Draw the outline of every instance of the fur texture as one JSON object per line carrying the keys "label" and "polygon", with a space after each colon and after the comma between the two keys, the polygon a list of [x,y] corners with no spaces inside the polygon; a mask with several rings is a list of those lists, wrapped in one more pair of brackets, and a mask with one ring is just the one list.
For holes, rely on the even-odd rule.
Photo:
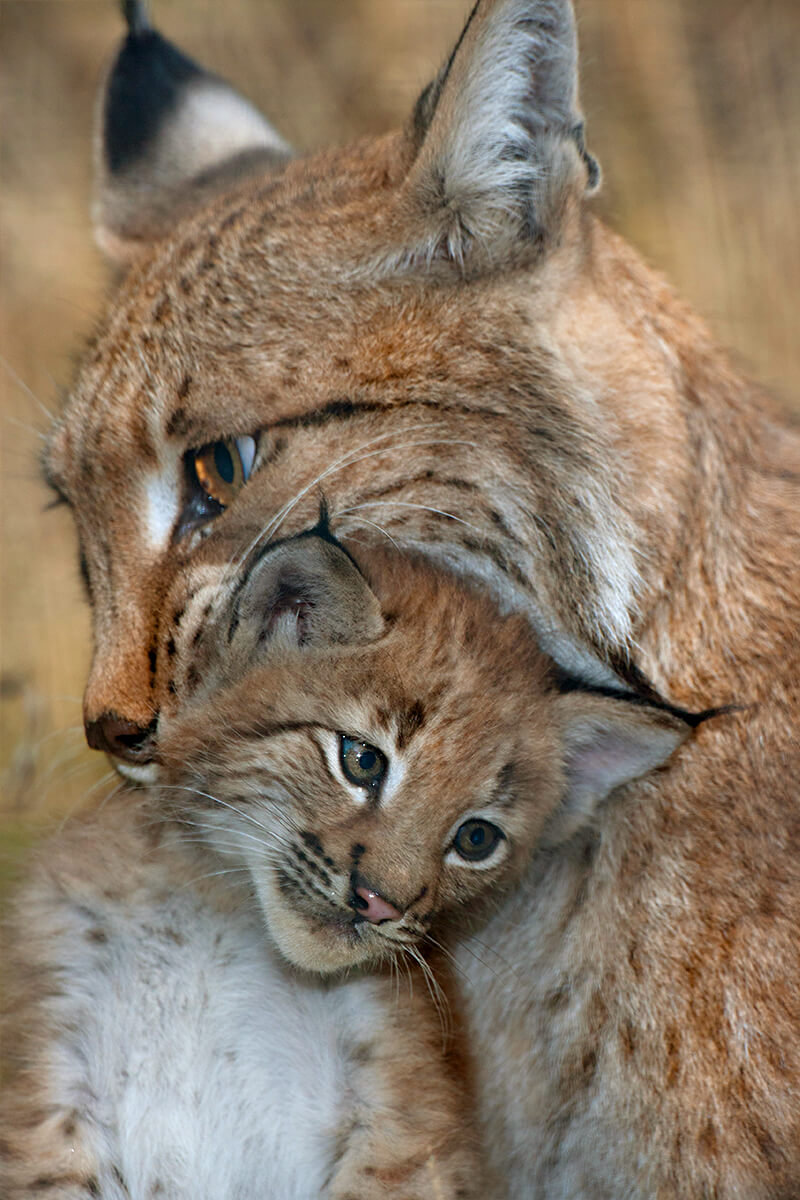
{"label": "fur texture", "polygon": [[[377,596],[343,548],[313,533],[255,556],[231,586],[193,649],[198,683],[160,735],[161,786],[148,803],[124,799],[70,830],[45,852],[18,903],[11,955],[19,992],[3,1031],[13,1066],[3,1101],[4,1195],[144,1200],[150,1196],[354,1200],[478,1200],[490,1186],[468,1110],[468,1057],[453,1040],[447,995],[449,942],[458,927],[477,925],[524,869],[546,829],[553,844],[571,832],[578,800],[586,826],[610,790],[662,764],[691,731],[681,715],[619,697],[558,691],[558,678],[517,617],[501,623],[490,605],[419,566],[368,556]],[[436,974],[421,952],[433,950]]]}
{"label": "fur texture", "polygon": [[[157,780],[158,714],[173,712],[208,612],[248,548],[309,527],[323,487],[339,530],[358,539],[381,532],[484,583],[504,606],[524,612],[561,665],[597,680],[647,677],[674,702],[696,710],[735,702],[740,715],[706,726],[666,777],[641,785],[641,803],[613,811],[581,852],[544,857],[487,932],[482,964],[464,948],[460,1002],[476,1067],[477,1099],[487,1144],[514,1198],[713,1197],[717,1200],[782,1200],[800,1192],[800,1010],[797,784],[800,442],[796,432],[737,372],[671,290],[589,212],[585,198],[597,176],[585,154],[575,96],[573,27],[569,3],[483,0],[449,63],[403,132],[276,168],[262,160],[221,162],[210,179],[187,178],[165,198],[175,223],[116,224],[117,254],[131,264],[99,328],[51,441],[45,468],[74,509],[94,612],[95,657],[86,692],[86,721],[140,777]],[[250,480],[227,505],[213,509],[197,479],[198,451],[229,437],[254,437],[258,450]],[[513,151],[513,164],[486,132],[486,111]]]}

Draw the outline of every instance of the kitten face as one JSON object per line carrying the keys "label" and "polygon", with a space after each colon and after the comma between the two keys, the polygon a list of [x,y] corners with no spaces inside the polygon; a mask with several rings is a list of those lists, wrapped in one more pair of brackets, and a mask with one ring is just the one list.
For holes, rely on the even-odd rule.
{"label": "kitten face", "polygon": [[411,949],[454,913],[473,914],[483,897],[513,882],[544,835],[567,836],[611,789],[662,762],[689,731],[675,715],[605,697],[560,694],[553,670],[520,617],[500,618],[490,602],[434,570],[399,555],[369,552],[366,573],[328,532],[317,530],[258,551],[231,582],[226,598],[195,636],[191,666],[162,724],[160,759],[163,807],[190,839],[199,840],[232,869],[247,872],[272,937],[290,962],[324,973]]}
{"label": "kitten face", "polygon": [[[465,907],[518,872],[562,790],[556,725],[544,712],[531,721],[530,692],[541,691],[548,667],[538,653],[517,653],[520,621],[501,626],[487,605],[409,563],[404,585],[386,571],[381,606],[347,555],[322,540],[313,548],[329,590],[324,602],[316,593],[317,579],[300,578],[291,550],[312,548],[295,538],[276,581],[271,557],[268,578],[253,576],[198,646],[197,669],[203,680],[178,720],[165,722],[161,759],[168,781],[164,794],[169,810],[218,852],[248,870],[271,934],[289,960],[313,970],[328,970],[381,958],[422,940],[452,908]],[[340,640],[339,622],[348,622],[352,644]],[[361,609],[353,593],[361,585]]]}

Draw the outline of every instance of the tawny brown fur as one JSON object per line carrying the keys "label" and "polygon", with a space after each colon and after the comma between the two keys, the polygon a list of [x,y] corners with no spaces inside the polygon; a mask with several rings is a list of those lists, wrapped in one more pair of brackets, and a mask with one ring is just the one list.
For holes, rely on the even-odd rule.
{"label": "tawny brown fur", "polygon": [[[413,128],[406,132],[290,164],[283,172],[244,182],[153,246],[143,246],[106,315],[51,444],[47,470],[74,507],[93,592],[96,649],[85,705],[90,720],[111,709],[143,727],[171,704],[172,656],[194,589],[221,580],[228,560],[265,529],[281,536],[309,525],[322,486],[341,528],[357,533],[365,515],[401,543],[427,546],[488,580],[504,599],[624,673],[632,662],[675,702],[694,709],[735,702],[740,715],[702,731],[675,771],[646,793],[647,802],[608,818],[596,856],[564,864],[565,907],[553,912],[553,937],[516,1026],[490,992],[462,997],[484,1078],[478,1084],[488,1144],[502,1166],[526,1147],[540,1166],[525,1195],[786,1198],[800,1191],[800,980],[796,933],[800,919],[797,822],[800,551],[800,438],[774,406],[739,376],[703,326],[635,254],[590,214],[574,171],[559,197],[557,230],[532,247],[503,241],[493,268],[442,254],[404,187],[419,147]],[[164,444],[176,460],[187,446],[266,429],[264,465],[200,546],[150,546],[142,533],[143,479]],[[504,1086],[504,1072],[524,1057],[527,1071]],[[528,1132],[514,1140],[507,1127],[512,1109]],[[283,521],[271,519],[300,495]]]}
{"label": "tawny brown fur", "polygon": [[[79,1040],[65,1039],[59,993],[82,971],[90,989],[102,979],[122,945],[112,932],[121,915],[149,903],[153,924],[149,932],[155,947],[164,938],[179,945],[192,940],[189,926],[160,927],[167,914],[159,909],[159,898],[176,890],[194,898],[198,909],[232,922],[253,904],[246,886],[202,877],[203,856],[165,829],[154,830],[151,810],[127,800],[109,805],[100,816],[78,821],[39,858],[7,932],[5,968],[14,985],[4,999],[4,1092],[0,1109],[0,1182],[5,1200],[36,1197],[69,1200],[140,1195],[138,1180],[127,1182],[123,1154],[112,1128],[98,1131],[98,1112],[109,1112],[106,1097],[97,1108],[79,1091],[59,1084],[60,1057],[52,1052],[57,1043],[64,1055],[79,1051]],[[400,981],[388,973],[376,979],[376,993],[363,999],[365,1020],[348,1067],[349,1091],[342,1094],[333,1161],[336,1169],[324,1194],[334,1200],[384,1200],[389,1197],[479,1198],[485,1195],[475,1133],[451,1038],[444,1038],[440,1014],[431,1002],[422,970],[409,961]],[[270,1159],[263,1160],[263,1194],[273,1196]],[[178,1183],[164,1175],[160,1186],[165,1194],[177,1194]],[[140,1059],[148,1053],[145,1043],[129,1047]],[[71,941],[76,918],[84,920]],[[202,1009],[188,1019],[202,1020]]]}
{"label": "tawny brown fur", "polygon": [[[333,1200],[476,1200],[504,1186],[489,1183],[469,1109],[469,1037],[453,1043],[451,949],[456,933],[485,922],[545,836],[555,844],[577,787],[587,810],[577,824],[594,823],[585,784],[599,803],[613,787],[661,765],[690,732],[690,722],[661,708],[602,694],[559,692],[557,673],[533,643],[523,617],[500,619],[488,601],[404,557],[393,563],[372,549],[366,558],[380,601],[340,547],[306,536],[260,559],[198,641],[196,661],[202,680],[179,720],[165,723],[160,735],[161,786],[143,803],[126,797],[76,825],[43,852],[17,904],[11,950],[16,991],[3,1029],[13,1067],[0,1111],[4,1196],[137,1197],[161,1190],[177,1197],[212,1193],[203,1151],[189,1161],[190,1191],[173,1164],[208,1111],[219,1120],[251,1093],[253,1075],[281,1100],[284,1086],[304,1098],[299,1117],[282,1134],[302,1157],[303,1122],[313,1130],[331,1180],[323,1192]],[[225,994],[246,993],[252,928],[256,944],[274,942],[290,964],[261,972],[255,1012],[245,1006],[245,1030],[263,1008],[287,1045],[296,1047],[288,1082],[264,1051],[233,1087],[219,1084],[220,1058],[253,1058],[253,1045],[232,1007],[223,1021]],[[349,786],[335,757],[341,729],[353,729],[386,755],[387,779],[372,795]],[[220,1183],[226,1197],[245,1194],[252,1129],[235,1121],[234,1138],[212,1142],[211,1159],[230,1163]],[[316,1026],[338,1038],[341,1085],[320,1123],[313,1062],[321,1040]],[[271,620],[270,595],[283,597],[298,575],[307,610],[302,638]],[[501,839],[474,863],[456,851],[454,832],[476,818],[502,830]],[[396,907],[394,917],[373,923],[358,915],[355,887],[366,886]],[[262,1195],[286,1200],[274,1154],[264,1147],[257,1162]],[[364,630],[351,620],[358,591],[375,603],[380,620]],[[130,1039],[131,1070],[113,1067],[107,1038]],[[177,1129],[163,1153],[139,1108]],[[210,1046],[209,1071],[198,1070],[178,1052],[188,1031],[197,1057]],[[314,1166],[297,1163],[299,1200],[316,1195]],[[593,757],[597,749],[617,759],[611,778]],[[366,966],[379,972],[348,983],[341,971]],[[349,988],[358,997],[355,1023],[340,999]],[[325,993],[306,973],[339,974]],[[185,1077],[209,1099],[186,1104]],[[332,628],[338,609],[352,623],[347,637]],[[315,1020],[305,1024],[297,1013],[317,1000]]]}

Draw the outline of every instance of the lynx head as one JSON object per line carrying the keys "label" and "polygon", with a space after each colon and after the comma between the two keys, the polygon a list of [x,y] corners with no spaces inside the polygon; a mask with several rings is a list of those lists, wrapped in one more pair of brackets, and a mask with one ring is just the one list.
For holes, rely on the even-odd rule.
{"label": "lynx head", "polygon": [[692,723],[679,714],[625,697],[571,689],[536,645],[523,617],[500,618],[491,601],[407,555],[340,545],[325,526],[253,552],[197,634],[191,668],[176,690],[174,716],[165,715],[159,754],[164,783],[160,804],[188,835],[248,872],[270,933],[286,957],[301,967],[324,973],[412,948],[448,921],[479,912],[481,899],[518,878],[538,844],[561,842],[592,821],[609,791],[659,766],[688,735]]}
{"label": "lynx head", "polygon": [[94,622],[94,657],[83,708],[89,743],[110,752],[141,778],[156,776],[160,713],[169,707],[175,647],[225,578],[229,562],[264,532],[284,538],[309,526],[320,479],[344,533],[381,525],[397,541],[485,582],[508,608],[527,612],[546,648],[563,663],[610,683],[613,667],[626,667],[645,563],[655,578],[677,504],[661,503],[655,485],[680,495],[668,452],[684,429],[663,397],[675,390],[672,365],[658,361],[662,345],[615,308],[631,291],[616,284],[602,232],[586,207],[598,170],[584,146],[577,82],[575,23],[570,0],[479,0],[455,49],[400,131],[311,158],[294,157],[268,123],[231,87],[194,64],[149,26],[136,0],[125,5],[132,24],[103,90],[97,149],[96,226],[101,243],[120,266],[122,279],[88,352],[46,455],[47,477],[74,510]]}

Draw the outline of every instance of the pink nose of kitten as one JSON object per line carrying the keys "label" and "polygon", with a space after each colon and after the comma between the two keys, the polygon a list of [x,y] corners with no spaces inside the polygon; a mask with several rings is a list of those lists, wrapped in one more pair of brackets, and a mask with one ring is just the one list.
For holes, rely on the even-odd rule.
{"label": "pink nose of kitten", "polygon": [[359,915],[372,923],[377,924],[387,920],[394,920],[402,918],[402,913],[377,893],[363,886],[355,887],[355,896]]}

